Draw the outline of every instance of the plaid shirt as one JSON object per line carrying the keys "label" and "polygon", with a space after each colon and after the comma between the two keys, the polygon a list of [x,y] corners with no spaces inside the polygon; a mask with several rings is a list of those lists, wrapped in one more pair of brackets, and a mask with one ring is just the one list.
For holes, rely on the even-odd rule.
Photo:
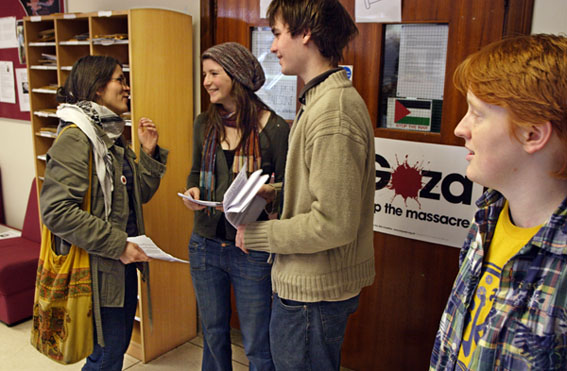
{"label": "plaid shirt", "polygon": [[[485,322],[486,326],[471,361],[470,370],[567,370],[567,198],[529,242],[503,266],[500,286]],[[460,269],[440,323],[431,359],[430,370],[459,370],[457,360],[468,313],[482,273],[484,252],[490,245],[499,215],[504,205],[505,198],[497,191],[488,191],[476,202],[479,209],[460,254]]]}

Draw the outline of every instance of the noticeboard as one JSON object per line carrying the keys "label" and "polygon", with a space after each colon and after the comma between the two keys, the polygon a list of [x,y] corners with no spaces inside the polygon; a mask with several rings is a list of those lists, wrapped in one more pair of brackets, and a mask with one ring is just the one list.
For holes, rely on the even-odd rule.
{"label": "noticeboard", "polygon": [[379,126],[384,128],[437,133],[441,132],[441,115],[442,111],[448,38],[448,24],[387,24],[385,29],[381,87],[379,107],[380,111]]}

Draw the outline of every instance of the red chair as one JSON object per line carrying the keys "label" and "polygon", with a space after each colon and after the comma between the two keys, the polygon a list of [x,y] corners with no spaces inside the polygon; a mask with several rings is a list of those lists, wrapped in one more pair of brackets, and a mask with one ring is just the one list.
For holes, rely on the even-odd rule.
{"label": "red chair", "polygon": [[41,242],[41,234],[36,183],[35,177],[30,190],[21,237],[0,239],[0,321],[12,325],[32,316],[33,303],[37,268]]}

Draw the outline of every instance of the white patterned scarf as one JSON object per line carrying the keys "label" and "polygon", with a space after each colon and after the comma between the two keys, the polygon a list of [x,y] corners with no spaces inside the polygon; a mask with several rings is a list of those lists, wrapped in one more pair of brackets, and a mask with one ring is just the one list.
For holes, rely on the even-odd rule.
{"label": "white patterned scarf", "polygon": [[98,125],[110,139],[114,141],[121,136],[124,128],[124,122],[122,118],[106,107],[90,101],[81,101],[75,104],[59,104],[57,111],[57,116],[62,122],[57,130],[60,132],[63,122],[76,124],[89,139],[93,146],[93,150],[96,174],[102,189],[105,207],[105,220],[108,220],[111,211],[113,186],[113,172],[112,159],[102,138],[98,136],[95,129],[95,125]]}

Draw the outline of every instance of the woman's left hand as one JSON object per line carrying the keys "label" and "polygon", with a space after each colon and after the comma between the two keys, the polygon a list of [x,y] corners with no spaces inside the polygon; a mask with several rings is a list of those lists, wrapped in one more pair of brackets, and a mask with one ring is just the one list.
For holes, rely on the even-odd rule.
{"label": "woman's left hand", "polygon": [[143,117],[139,119],[138,132],[138,137],[142,146],[143,151],[150,156],[153,156],[158,140],[159,135],[156,126],[151,119]]}

